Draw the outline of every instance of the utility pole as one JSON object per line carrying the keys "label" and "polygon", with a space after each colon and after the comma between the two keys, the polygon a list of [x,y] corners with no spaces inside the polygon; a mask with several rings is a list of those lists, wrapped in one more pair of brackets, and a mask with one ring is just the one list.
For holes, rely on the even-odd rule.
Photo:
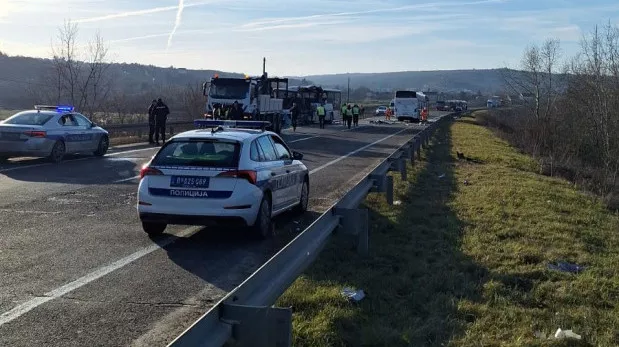
{"label": "utility pole", "polygon": [[348,80],[347,95],[347,103],[350,103],[350,78],[348,75]]}

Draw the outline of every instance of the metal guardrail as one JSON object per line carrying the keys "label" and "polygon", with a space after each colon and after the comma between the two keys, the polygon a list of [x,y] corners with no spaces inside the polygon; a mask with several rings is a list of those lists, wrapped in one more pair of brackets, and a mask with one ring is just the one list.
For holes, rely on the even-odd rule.
{"label": "metal guardrail", "polygon": [[[128,124],[118,124],[100,125],[109,132],[110,137],[136,136],[140,137],[148,135],[149,129],[149,123],[130,123]],[[170,121],[166,122],[166,131],[170,136],[174,135],[176,131],[182,131],[192,129],[194,129],[193,120],[189,120],[187,121]]]}
{"label": "metal guardrail", "polygon": [[292,336],[292,308],[271,307],[276,301],[316,258],[335,230],[339,230],[346,234],[357,238],[357,252],[367,256],[369,248],[369,217],[368,210],[358,208],[369,192],[385,193],[388,203],[393,205],[393,177],[386,173],[398,170],[403,180],[407,179],[407,161],[414,165],[415,157],[420,158],[422,149],[428,146],[431,136],[442,121],[453,118],[453,114],[449,114],[432,123],[383,161],[369,174],[351,189],[348,193],[236,288],[224,297],[205,314],[168,345],[170,347],[202,346],[207,347],[220,347],[229,342],[236,342],[235,346],[265,347],[270,346],[291,346]]}

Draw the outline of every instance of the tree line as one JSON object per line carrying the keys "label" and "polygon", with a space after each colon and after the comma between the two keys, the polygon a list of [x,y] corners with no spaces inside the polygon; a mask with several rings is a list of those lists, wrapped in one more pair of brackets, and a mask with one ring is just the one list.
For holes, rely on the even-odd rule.
{"label": "tree line", "polygon": [[603,196],[612,208],[619,208],[619,197],[617,191],[619,166],[619,28],[609,23],[602,27],[597,27],[582,38],[580,51],[575,56],[565,57],[562,52],[559,40],[549,39],[540,45],[532,45],[525,49],[521,62],[521,68],[526,73],[516,76],[507,72],[504,77],[506,89],[529,97],[524,98],[524,105],[517,108],[492,110],[484,119],[487,124],[494,125],[507,140],[538,159],[540,172],[551,176],[560,175]]}
{"label": "tree line", "polygon": [[30,84],[26,89],[27,94],[33,104],[68,104],[100,123],[122,123],[134,121],[146,121],[146,113],[152,99],[162,96],[172,111],[172,116],[176,119],[194,119],[203,115],[205,102],[200,82],[190,83],[184,87],[173,85],[155,85],[150,88],[128,91],[123,89],[123,86],[115,82],[117,72],[113,73],[111,67],[113,63],[107,46],[99,32],[85,45],[78,45],[79,28],[77,24],[67,21],[59,29],[52,46],[51,67],[48,72],[40,77],[40,81]]}

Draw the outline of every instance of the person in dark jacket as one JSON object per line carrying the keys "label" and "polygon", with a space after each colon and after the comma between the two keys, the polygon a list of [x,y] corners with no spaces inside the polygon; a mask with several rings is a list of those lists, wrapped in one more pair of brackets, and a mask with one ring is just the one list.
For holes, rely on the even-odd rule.
{"label": "person in dark jacket", "polygon": [[148,140],[149,144],[154,144],[153,136],[155,132],[155,119],[154,110],[157,104],[157,100],[153,99],[151,104],[148,110],[148,117],[149,131],[149,135]]}
{"label": "person in dark jacket", "polygon": [[293,102],[293,104],[291,108],[290,109],[291,118],[293,130],[293,132],[296,132],[297,124],[298,124],[299,108],[296,102]]}
{"label": "person in dark jacket", "polygon": [[153,112],[155,116],[156,129],[155,130],[155,141],[158,146],[159,144],[159,137],[161,134],[161,139],[164,144],[165,142],[166,125],[167,117],[170,112],[168,106],[163,102],[161,98],[159,98]]}
{"label": "person in dark jacket", "polygon": [[229,119],[234,120],[242,120],[243,118],[243,111],[240,106],[238,102],[239,101],[235,101],[232,106],[230,110],[229,117]]}

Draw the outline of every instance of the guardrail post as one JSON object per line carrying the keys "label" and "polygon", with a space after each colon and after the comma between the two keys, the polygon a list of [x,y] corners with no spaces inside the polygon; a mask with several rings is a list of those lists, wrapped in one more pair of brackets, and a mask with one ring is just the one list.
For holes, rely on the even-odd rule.
{"label": "guardrail post", "polygon": [[393,199],[394,188],[393,177],[387,174],[386,179],[386,197],[387,203],[392,206],[394,202]]}
{"label": "guardrail post", "polygon": [[386,183],[386,176],[384,175],[370,175],[370,179],[376,180],[375,181],[375,185],[373,189],[370,191],[374,192],[378,192],[381,193],[385,191]]}
{"label": "guardrail post", "polygon": [[346,208],[336,208],[334,213],[340,216],[340,226],[344,234],[351,235],[356,237],[356,245],[357,251],[360,255],[365,256],[369,253],[369,213],[367,209],[355,208],[350,209]]}
{"label": "guardrail post", "polygon": [[400,158],[399,163],[399,168],[401,176],[402,181],[407,181],[407,174],[406,159],[404,158]]}
{"label": "guardrail post", "polygon": [[244,347],[254,346],[259,347],[279,346],[286,347],[291,346],[292,336],[292,308],[286,308],[236,305],[232,304],[224,304],[221,320],[233,324],[232,336],[236,343],[235,346]]}
{"label": "guardrail post", "polygon": [[421,140],[418,136],[415,141],[417,145],[416,149],[417,153],[417,156],[418,160],[421,160]]}
{"label": "guardrail post", "polygon": [[412,166],[414,166],[414,158],[415,152],[414,154],[415,148],[415,144],[414,140],[412,140],[407,148],[407,157],[409,161],[410,159],[411,165]]}

